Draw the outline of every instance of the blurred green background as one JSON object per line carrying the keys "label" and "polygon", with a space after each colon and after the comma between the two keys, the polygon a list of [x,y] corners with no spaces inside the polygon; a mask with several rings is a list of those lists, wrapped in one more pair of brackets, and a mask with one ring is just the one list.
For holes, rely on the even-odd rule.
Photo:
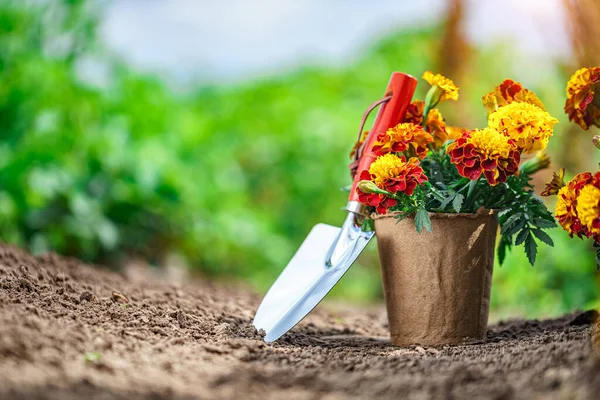
{"label": "blurred green background", "polygon": [[[315,223],[341,224],[347,194],[338,189],[349,184],[348,157],[363,109],[381,96],[392,70],[419,76],[427,69],[445,73],[462,86],[459,102],[441,105],[449,125],[477,127],[486,123],[480,97],[508,76],[521,81],[538,94],[552,114],[561,120],[550,148],[555,170],[564,165],[570,175],[595,168],[600,159],[590,143],[592,132],[582,132],[568,123],[562,111],[565,82],[577,67],[595,62],[597,43],[578,40],[586,36],[585,23],[576,18],[600,17],[598,4],[589,3],[596,13],[582,13],[567,0],[563,5],[568,23],[579,28],[568,31],[573,50],[571,58],[541,58],[501,41],[479,45],[470,42],[464,31],[464,16],[469,4],[451,0],[442,16],[425,25],[403,26],[379,38],[343,65],[330,66],[307,62],[284,71],[231,82],[199,83],[177,90],[158,74],[142,72],[106,46],[99,32],[104,8],[91,0],[21,1],[0,0],[0,238],[39,253],[51,250],[119,268],[134,260],[145,260],[158,269],[175,256],[193,270],[211,279],[248,281],[258,292],[267,289]],[[565,232],[557,228],[551,232],[556,248],[542,248],[534,269],[529,266],[521,248],[514,250],[502,267],[496,267],[492,297],[493,318],[512,316],[542,317],[593,306],[598,295],[598,278],[590,241],[570,240]],[[379,302],[382,294],[374,242],[333,292],[334,301]],[[546,170],[536,182],[539,188],[552,174]],[[91,72],[102,77],[101,82],[86,77]],[[426,87],[420,83],[417,94],[422,98]],[[587,21],[590,29],[599,24]]]}

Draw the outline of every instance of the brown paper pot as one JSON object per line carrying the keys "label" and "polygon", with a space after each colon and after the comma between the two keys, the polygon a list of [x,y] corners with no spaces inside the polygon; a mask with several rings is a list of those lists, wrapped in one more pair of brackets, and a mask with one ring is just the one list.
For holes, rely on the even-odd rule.
{"label": "brown paper pot", "polygon": [[402,346],[414,344],[431,345],[457,344],[483,340],[486,335],[494,257],[495,242],[498,224],[491,212],[475,214],[431,214],[432,232],[417,233],[413,217],[399,221],[391,215],[375,216],[375,228],[381,265],[385,298],[392,343]]}

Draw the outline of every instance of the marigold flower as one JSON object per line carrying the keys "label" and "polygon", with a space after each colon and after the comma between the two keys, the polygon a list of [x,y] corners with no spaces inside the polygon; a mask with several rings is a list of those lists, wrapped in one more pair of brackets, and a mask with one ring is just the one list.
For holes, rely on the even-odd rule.
{"label": "marigold flower", "polygon": [[440,74],[434,74],[430,71],[426,71],[423,75],[422,78],[429,83],[432,87],[436,88],[435,90],[436,94],[434,95],[435,100],[432,104],[436,104],[441,101],[450,100],[458,100],[458,95],[459,87],[451,80],[447,78]]}
{"label": "marigold flower", "polygon": [[[377,158],[371,165],[368,171],[364,169],[359,178],[364,181],[371,181],[381,190],[389,192],[393,195],[403,193],[410,196],[414,191],[416,187],[427,180],[417,158],[412,158],[408,161],[403,157],[399,157],[393,154],[389,153]],[[356,188],[361,203],[376,207],[378,213],[385,214],[387,209],[397,204],[397,200],[376,191],[373,187],[364,184]],[[367,189],[367,192],[363,192],[361,188]]]}
{"label": "marigold flower", "polygon": [[374,144],[373,151],[376,155],[383,155],[391,152],[396,153],[403,153],[408,157],[417,157],[421,159],[427,155],[429,143],[433,142],[433,137],[420,126],[412,123],[401,123],[383,133],[379,134],[377,140]]}
{"label": "marigold flower", "polygon": [[[429,111],[428,114],[426,124],[426,131],[431,134],[434,140],[434,148],[440,148],[446,141],[448,136],[444,119],[438,109],[434,108]],[[425,104],[423,101],[417,100],[409,104],[402,122],[415,124],[416,125],[421,125],[423,120],[423,115]]]}
{"label": "marigold flower", "polygon": [[362,145],[366,139],[369,133],[369,130],[365,130],[364,132],[363,130],[360,140],[357,142],[356,142],[353,148],[350,153],[350,158],[352,159],[355,157],[356,153],[358,150]]}
{"label": "marigold flower", "polygon": [[447,151],[451,158],[451,162],[456,164],[459,174],[472,180],[477,180],[483,174],[488,181],[492,186],[505,181],[509,176],[518,174],[518,167],[520,159],[520,155],[515,146],[514,141],[492,128],[486,128],[478,130],[473,130],[465,133],[453,143],[448,146]]}
{"label": "marigold flower", "polygon": [[582,226],[586,231],[588,237],[592,236],[597,238],[600,234],[600,182],[596,179],[594,182],[587,185],[582,188],[577,199],[576,211]]}
{"label": "marigold flower", "polygon": [[577,203],[580,192],[583,187],[592,181],[593,177],[591,173],[582,173],[577,175],[565,186],[558,191],[557,202],[555,208],[555,216],[559,223],[570,236],[576,235],[581,238],[581,237],[586,236],[586,231],[581,223],[581,222],[577,213]]}
{"label": "marigold flower", "polygon": [[557,119],[550,116],[547,112],[532,104],[517,102],[513,102],[494,111],[489,117],[488,122],[488,126],[501,132],[511,138],[516,144],[520,151],[526,154],[545,149],[553,132],[553,128],[554,124],[559,123]]}
{"label": "marigold flower", "polygon": [[564,181],[565,169],[561,168],[558,174],[553,172],[553,177],[551,181],[546,184],[545,189],[541,193],[542,196],[547,196],[554,195],[558,194],[559,190],[567,184]]}
{"label": "marigold flower", "polygon": [[593,67],[591,68],[581,68],[575,72],[567,83],[566,90],[567,98],[564,109],[568,116],[570,121],[577,123],[583,130],[588,130],[591,125],[600,126],[600,100],[596,98],[596,93],[600,85],[600,67]]}
{"label": "marigold flower", "polygon": [[524,88],[521,84],[510,79],[505,79],[500,85],[496,86],[494,90],[481,97],[484,107],[489,115],[490,114],[500,107],[507,105],[513,102],[522,102],[532,104],[537,106],[541,109],[545,111],[544,105],[534,92]]}

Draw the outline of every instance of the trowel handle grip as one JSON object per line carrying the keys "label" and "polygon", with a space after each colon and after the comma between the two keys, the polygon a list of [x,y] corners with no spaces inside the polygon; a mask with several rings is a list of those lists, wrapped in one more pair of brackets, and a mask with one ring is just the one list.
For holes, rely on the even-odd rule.
{"label": "trowel handle grip", "polygon": [[371,164],[377,157],[372,151],[374,144],[377,140],[377,136],[400,123],[413,96],[417,83],[417,79],[409,75],[398,72],[393,72],[384,95],[392,97],[381,106],[375,119],[373,127],[365,141],[364,148],[361,158],[360,158],[349,197],[349,201],[358,201],[358,195],[356,190],[362,171],[368,170]]}

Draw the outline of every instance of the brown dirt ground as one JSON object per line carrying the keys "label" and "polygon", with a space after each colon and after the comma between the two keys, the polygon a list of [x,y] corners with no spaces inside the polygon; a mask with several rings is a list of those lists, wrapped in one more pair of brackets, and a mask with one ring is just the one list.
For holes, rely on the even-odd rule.
{"label": "brown dirt ground", "polygon": [[509,321],[491,326],[485,343],[466,346],[427,348],[416,346],[405,348],[394,347],[386,340],[387,330],[383,308],[364,309],[319,307],[301,324],[275,344],[265,344],[250,323],[261,298],[246,290],[200,282],[188,285],[172,285],[159,280],[143,279],[83,265],[75,260],[48,255],[37,258],[15,248],[0,245],[0,399],[68,399],[267,398],[329,399],[354,398],[496,398],[594,398],[600,387],[600,361],[591,355],[590,312],[574,314],[551,320]]}

